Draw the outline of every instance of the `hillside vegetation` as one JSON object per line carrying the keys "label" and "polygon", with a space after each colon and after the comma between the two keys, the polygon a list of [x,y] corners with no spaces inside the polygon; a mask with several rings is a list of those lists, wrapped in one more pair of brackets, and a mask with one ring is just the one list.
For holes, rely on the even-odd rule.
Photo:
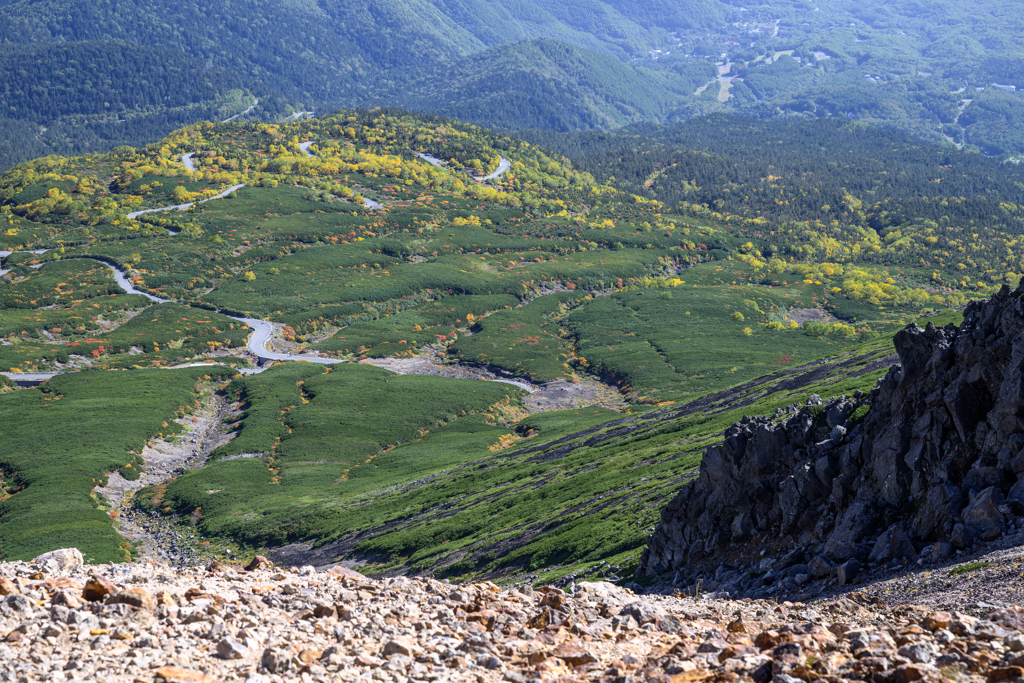
{"label": "hillside vegetation", "polygon": [[203,120],[281,121],[338,107],[393,106],[450,116],[500,129],[604,130],[639,121],[677,122],[706,113],[737,112],[757,119],[853,119],[910,133],[922,139],[1000,157],[1024,153],[1020,122],[1024,119],[1024,57],[1019,44],[1020,18],[1010,5],[992,0],[965,6],[944,0],[926,7],[830,0],[814,6],[773,1],[750,7],[710,0],[667,6],[648,2],[578,1],[502,3],[476,1],[294,3],[218,0],[200,5],[159,0],[115,0],[104,4],[22,0],[0,4],[0,118],[0,169],[47,153],[78,154],[152,142],[185,124]]}
{"label": "hillside vegetation", "polygon": [[[125,406],[99,415],[80,410],[82,425],[60,434],[38,427],[0,448],[6,498],[0,524],[39,524],[49,509],[31,502],[59,480],[59,460],[39,460],[40,472],[26,470],[23,453],[59,447],[81,455],[82,485],[100,482],[113,469],[139,466],[133,454],[195,407],[183,390],[228,404],[224,428],[233,439],[212,453],[211,464],[141,492],[137,506],[193,525],[207,538],[251,548],[273,548],[304,563],[352,555],[385,570],[556,576],[589,567],[628,566],[663,505],[725,426],[748,412],[769,412],[814,393],[837,394],[869,389],[888,364],[892,333],[906,322],[990,293],[1009,273],[990,276],[989,263],[932,248],[928,233],[907,230],[898,240],[869,226],[812,219],[812,214],[749,216],[691,199],[663,199],[639,182],[632,156],[615,171],[573,151],[577,161],[512,136],[441,118],[379,109],[346,112],[291,124],[231,123],[187,126],[147,149],[119,148],[106,155],[42,158],[0,175],[0,249],[16,250],[1,263],[0,366],[11,373],[93,368],[4,396],[9,425],[41,425],[45,405],[87,406],[93,388],[107,397],[131,377],[161,416],[127,383],[117,397]],[[403,375],[357,363],[362,360],[414,361],[437,357],[441,368],[485,369],[556,388],[612,387],[621,398],[614,411],[589,399],[552,406],[514,386],[472,379]],[[905,137],[878,132],[877,178],[895,149],[917,160],[902,182],[914,186],[927,173],[991,173],[991,188],[1007,206],[1021,201],[1017,185],[996,179],[996,162],[967,154],[917,147]],[[168,370],[190,360],[250,366],[243,350],[247,329],[225,313],[279,322],[274,342],[350,362],[329,367],[295,362],[243,377],[226,365]],[[811,170],[820,161],[812,149],[846,143],[868,155],[870,131],[821,124],[788,139]],[[1012,250],[1020,228],[1010,216],[977,231],[973,244],[983,254]],[[111,526],[99,515],[96,535],[81,541],[95,558],[125,555]],[[97,457],[91,434],[136,417],[143,421]],[[842,183],[863,197],[854,168],[833,167],[829,182],[797,186],[801,192]],[[138,290],[171,300],[157,304],[117,288],[112,270],[95,259],[120,267]],[[647,131],[650,154],[675,153],[673,132]],[[0,550],[7,557],[27,557],[48,541],[31,537]],[[136,212],[210,198],[240,185],[227,196],[180,211]],[[745,166],[734,188],[779,171]],[[728,157],[701,152],[717,168],[729,168]],[[474,179],[506,166],[507,170],[487,182]],[[302,542],[316,546],[302,551],[280,547]]]}

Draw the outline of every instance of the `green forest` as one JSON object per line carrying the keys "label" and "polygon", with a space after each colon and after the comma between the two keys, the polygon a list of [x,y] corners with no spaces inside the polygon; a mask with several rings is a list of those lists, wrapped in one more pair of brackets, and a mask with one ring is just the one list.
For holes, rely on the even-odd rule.
{"label": "green forest", "polygon": [[801,4],[774,2],[750,6],[707,0],[674,7],[631,2],[520,3],[515,9],[494,3],[433,0],[415,5],[362,2],[287,4],[221,0],[204,4],[138,0],[77,4],[64,0],[20,1],[0,4],[0,169],[47,154],[74,155],[149,144],[190,123],[222,120],[281,122],[342,107],[396,106],[506,130],[609,130],[639,122],[675,123],[706,114],[730,112],[762,120],[844,118],[904,132],[927,141],[1001,158],[1024,154],[1020,123],[1024,113],[1024,53],[1018,41],[1022,20],[1010,5],[990,0],[967,7],[944,0],[926,7],[829,0],[809,11]]}

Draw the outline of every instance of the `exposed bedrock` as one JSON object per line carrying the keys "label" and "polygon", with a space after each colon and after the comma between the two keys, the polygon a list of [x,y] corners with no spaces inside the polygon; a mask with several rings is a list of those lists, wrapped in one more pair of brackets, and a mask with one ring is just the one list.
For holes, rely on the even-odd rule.
{"label": "exposed bedrock", "polygon": [[786,552],[801,581],[831,576],[843,583],[853,581],[864,562],[939,560],[958,549],[993,540],[1022,524],[1024,493],[1024,280],[1014,293],[1005,287],[989,301],[971,303],[960,327],[909,326],[897,334],[894,341],[901,363],[892,367],[869,396],[821,401],[815,396],[804,406],[781,410],[769,418],[747,418],[727,429],[723,444],[707,448],[698,477],[668,504],[642,558],[640,572],[650,575],[679,570],[679,581],[722,563],[778,570],[778,561],[761,561],[762,556]]}

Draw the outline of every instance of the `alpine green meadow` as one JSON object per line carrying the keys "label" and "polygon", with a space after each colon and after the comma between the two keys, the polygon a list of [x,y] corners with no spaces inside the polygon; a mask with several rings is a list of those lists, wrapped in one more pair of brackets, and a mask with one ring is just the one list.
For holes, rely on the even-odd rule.
{"label": "alpine green meadow", "polygon": [[[8,377],[64,371],[38,386],[0,385],[0,558],[29,559],[46,550],[73,545],[98,562],[138,559],[140,551],[117,534],[118,509],[95,490],[113,474],[138,480],[144,446],[177,440],[198,413],[219,415],[204,465],[137,491],[131,506],[193,529],[204,539],[319,564],[349,559],[375,571],[537,580],[590,571],[625,577],[664,505],[692,475],[705,448],[743,414],[763,414],[807,398],[870,390],[892,360],[891,335],[918,319],[952,321],[965,300],[986,295],[1010,276],[962,259],[927,261],[916,246],[932,244],[924,223],[880,236],[866,228],[722,213],[712,203],[666,202],[623,189],[640,177],[603,178],[608,162],[586,164],[514,137],[445,119],[389,110],[360,110],[288,124],[201,124],[178,130],[156,145],[72,158],[48,157],[17,166],[0,179],[0,287],[0,368]],[[272,344],[298,358],[314,354],[341,363],[280,362],[259,367],[245,347],[250,330],[232,315],[276,322]],[[979,249],[1009,249],[1006,234],[980,231]],[[162,304],[120,288],[109,265],[120,269],[137,290],[168,300]],[[478,179],[505,161],[509,169],[489,180]]]}

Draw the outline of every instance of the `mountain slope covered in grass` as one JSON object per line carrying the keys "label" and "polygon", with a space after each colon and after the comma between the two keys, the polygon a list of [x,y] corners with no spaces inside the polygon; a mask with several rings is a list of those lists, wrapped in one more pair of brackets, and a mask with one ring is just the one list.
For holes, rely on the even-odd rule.
{"label": "mountain slope covered in grass", "polygon": [[[906,323],[984,295],[1019,273],[1024,199],[1017,167],[854,123],[765,124],[719,117],[677,128],[553,136],[576,160],[534,142],[442,117],[380,109],[350,110],[289,124],[231,123],[189,125],[150,147],[26,162],[0,176],[0,251],[13,251],[0,262],[0,366],[11,377],[60,369],[75,373],[0,396],[0,423],[28,426],[0,449],[0,553],[30,558],[48,545],[81,543],[93,558],[118,558],[134,552],[113,531],[117,516],[134,514],[193,539],[176,551],[189,563],[216,552],[263,549],[295,562],[370,561],[376,571],[519,577],[628,572],[659,512],[724,428],[747,412],[767,413],[816,393],[827,396],[868,389],[888,365],[892,334]],[[115,477],[138,477],[155,451],[180,454],[184,470],[150,482],[123,506],[93,489]],[[249,325],[238,317],[276,322],[270,343],[297,359],[337,363],[281,363],[250,376]],[[860,214],[903,193],[920,194],[912,219],[874,228]],[[89,528],[79,536],[68,517],[48,527],[47,487],[79,508]],[[820,217],[796,197],[845,187],[835,220]],[[679,154],[678,142],[700,133],[729,141],[719,156],[703,150]],[[999,219],[972,228],[970,248],[959,249],[974,212],[1001,205]],[[660,195],[664,176],[687,182],[688,199]],[[137,290],[168,301],[158,303],[118,287],[109,265],[117,266]],[[715,185],[761,200],[708,202]],[[830,163],[826,150],[861,153],[859,164]],[[782,193],[795,216],[742,206],[771,206]],[[203,467],[185,466],[194,449],[212,457]],[[117,443],[96,436],[128,424]],[[35,427],[53,419],[69,426],[64,432]],[[966,176],[989,192],[967,193]],[[193,432],[212,414],[215,429]],[[735,160],[745,137],[751,154]]]}

